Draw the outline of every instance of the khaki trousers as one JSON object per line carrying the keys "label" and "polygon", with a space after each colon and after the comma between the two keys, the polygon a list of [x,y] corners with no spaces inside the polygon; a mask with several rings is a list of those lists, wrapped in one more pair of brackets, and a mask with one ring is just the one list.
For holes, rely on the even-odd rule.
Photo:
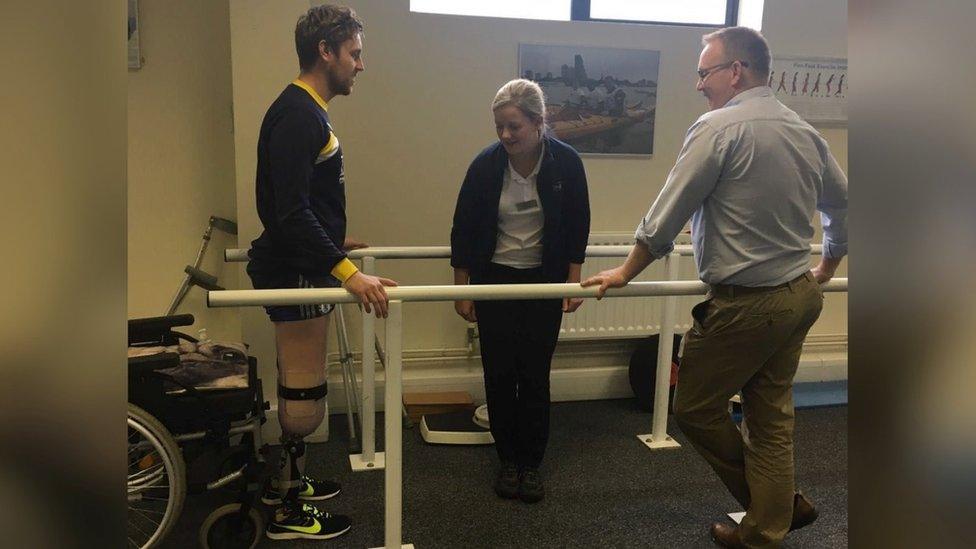
{"label": "khaki trousers", "polygon": [[[747,512],[740,525],[741,539],[749,547],[779,547],[790,527],[795,489],[793,451],[794,410],[791,386],[798,366],[803,340],[822,310],[823,294],[809,272],[781,287],[761,290],[714,285],[705,300],[693,308],[694,325],[686,334],[673,406],[676,422],[698,452],[703,456]],[[732,421],[728,408],[728,399],[741,391],[743,419],[741,432]]]}

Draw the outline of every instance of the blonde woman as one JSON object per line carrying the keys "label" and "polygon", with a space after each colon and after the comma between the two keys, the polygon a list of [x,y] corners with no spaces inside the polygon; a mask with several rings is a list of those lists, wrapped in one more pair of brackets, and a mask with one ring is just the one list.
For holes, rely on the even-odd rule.
{"label": "blonde woman", "polygon": [[[468,170],[458,197],[451,236],[455,284],[579,282],[588,237],[590,217],[586,176],[578,153],[547,133],[544,94],[535,82],[519,79],[508,82],[497,92],[492,107],[498,139],[475,157]],[[501,464],[494,487],[498,496],[533,503],[544,498],[544,488],[539,471],[549,436],[550,365],[563,313],[576,311],[582,299],[455,302],[456,311],[465,320],[478,323],[491,430]]]}

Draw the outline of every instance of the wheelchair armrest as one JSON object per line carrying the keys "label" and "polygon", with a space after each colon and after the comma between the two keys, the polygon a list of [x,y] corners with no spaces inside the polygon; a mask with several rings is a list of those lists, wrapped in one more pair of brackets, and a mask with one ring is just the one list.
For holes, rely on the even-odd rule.
{"label": "wheelchair armrest", "polygon": [[199,341],[198,339],[187,334],[181,332],[175,331],[169,332],[174,338],[174,344],[178,344],[178,340],[185,340],[194,343],[198,343]]}
{"label": "wheelchair armrest", "polygon": [[195,320],[192,314],[183,314],[168,316],[133,319],[128,320],[128,345],[145,344],[172,344],[171,341],[176,340],[169,333],[172,328],[178,326],[188,326],[193,324]]}
{"label": "wheelchair armrest", "polygon": [[178,353],[165,353],[128,358],[128,365],[130,374],[130,378],[135,377],[141,377],[153,371],[174,367],[180,365],[180,357]]}

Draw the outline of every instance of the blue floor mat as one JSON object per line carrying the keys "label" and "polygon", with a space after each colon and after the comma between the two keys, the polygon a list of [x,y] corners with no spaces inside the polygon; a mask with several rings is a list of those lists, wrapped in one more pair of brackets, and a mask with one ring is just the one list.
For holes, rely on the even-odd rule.
{"label": "blue floor mat", "polygon": [[795,408],[807,408],[842,405],[848,404],[848,380],[836,380],[838,381],[798,383],[794,385],[794,402]]}

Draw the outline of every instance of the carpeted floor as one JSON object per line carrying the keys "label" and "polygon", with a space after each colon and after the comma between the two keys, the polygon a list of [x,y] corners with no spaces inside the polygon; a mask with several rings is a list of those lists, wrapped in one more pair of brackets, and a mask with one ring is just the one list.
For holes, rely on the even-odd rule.
{"label": "carpeted floor", "polygon": [[[547,495],[544,501],[532,505],[497,498],[491,488],[497,461],[493,447],[431,446],[422,441],[417,427],[404,433],[403,539],[418,548],[597,547],[712,548],[707,532],[708,524],[740,509],[712,471],[687,443],[673,423],[668,432],[684,445],[680,449],[650,452],[634,435],[650,432],[650,414],[638,410],[633,399],[616,400],[557,403],[552,406],[552,432],[543,469]],[[788,536],[786,548],[838,548],[847,546],[847,410],[846,406],[798,409],[796,421],[796,460],[797,484],[822,513],[816,524]],[[262,537],[258,547],[378,547],[384,543],[383,472],[352,473],[349,468],[345,416],[331,416],[332,442],[311,446],[307,461],[310,474],[340,481],[344,493],[318,506],[326,511],[350,515],[354,522],[351,532],[331,541],[272,541]],[[189,496],[181,518],[163,547],[194,547],[197,542],[197,530],[209,511],[232,498],[226,492]],[[375,424],[382,430],[382,413]]]}

